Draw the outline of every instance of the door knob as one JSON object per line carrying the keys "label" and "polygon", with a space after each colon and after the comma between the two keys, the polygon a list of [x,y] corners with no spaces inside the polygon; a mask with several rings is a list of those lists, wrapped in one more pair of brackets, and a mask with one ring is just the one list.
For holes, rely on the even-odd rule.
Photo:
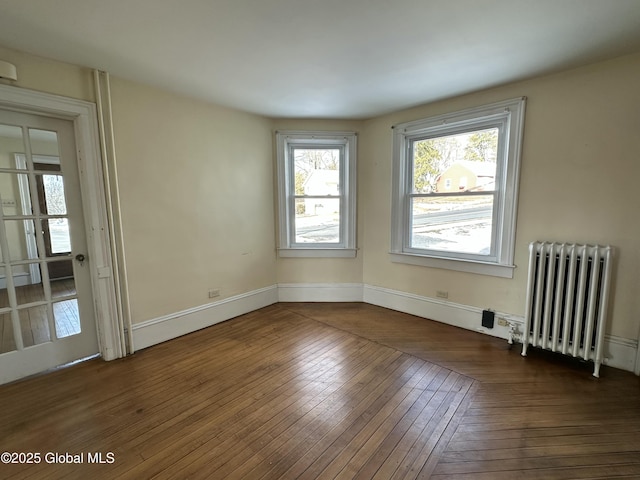
{"label": "door knob", "polygon": [[75,258],[78,262],[82,263],[85,259],[85,255],[81,254],[79,254],[75,256]]}

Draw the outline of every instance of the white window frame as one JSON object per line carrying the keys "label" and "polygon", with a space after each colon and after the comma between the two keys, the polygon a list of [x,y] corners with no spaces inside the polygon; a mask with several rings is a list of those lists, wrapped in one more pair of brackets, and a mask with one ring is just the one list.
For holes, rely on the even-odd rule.
{"label": "white window frame", "polygon": [[[278,189],[279,235],[279,257],[356,257],[356,244],[356,153],[357,135],[353,132],[295,131],[277,131],[276,136]],[[342,153],[339,171],[340,194],[335,198],[341,198],[340,225],[339,243],[295,243],[295,187],[294,164],[291,154],[292,148],[339,147]]]}
{"label": "white window frame", "polygon": [[[393,162],[391,259],[395,262],[454,270],[509,278],[513,278],[513,269],[519,176],[526,98],[520,97],[483,106],[400,124],[393,126]],[[489,255],[480,255],[446,251],[411,248],[410,195],[412,191],[412,167],[411,148],[414,141],[493,127],[499,128],[499,137],[491,251]]]}

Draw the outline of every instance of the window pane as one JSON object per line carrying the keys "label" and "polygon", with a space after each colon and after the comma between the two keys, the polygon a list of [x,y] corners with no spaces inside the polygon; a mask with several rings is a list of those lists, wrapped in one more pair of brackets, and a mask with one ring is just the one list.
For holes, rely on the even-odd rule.
{"label": "window pane", "polygon": [[412,184],[413,193],[452,193],[466,191],[493,191],[495,186],[498,134],[498,128],[492,128],[459,134],[413,141]]}
{"label": "window pane", "polygon": [[296,199],[295,222],[295,243],[339,243],[340,239],[339,231],[340,221],[340,199],[312,198],[304,198],[300,199]]}
{"label": "window pane", "polygon": [[340,148],[320,148],[314,149],[304,148],[294,148],[294,163],[295,195],[340,195],[339,182],[340,154]]}
{"label": "window pane", "polygon": [[480,196],[456,196],[420,198],[412,198],[411,213],[412,211],[410,248],[415,248],[485,255],[489,255],[491,250],[493,195]]}

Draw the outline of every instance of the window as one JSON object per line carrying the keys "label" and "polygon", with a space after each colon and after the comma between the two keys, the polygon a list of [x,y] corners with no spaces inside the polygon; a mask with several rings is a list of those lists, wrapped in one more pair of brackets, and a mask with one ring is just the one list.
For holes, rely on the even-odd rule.
{"label": "window", "polygon": [[524,116],[525,98],[519,98],[481,107],[398,125],[394,127],[392,246],[391,253],[394,261],[512,278],[518,178]]}
{"label": "window", "polygon": [[356,156],[356,134],[351,132],[303,132],[284,131],[276,133],[278,166],[279,209],[279,255],[289,257],[355,257],[356,207],[355,179]]}

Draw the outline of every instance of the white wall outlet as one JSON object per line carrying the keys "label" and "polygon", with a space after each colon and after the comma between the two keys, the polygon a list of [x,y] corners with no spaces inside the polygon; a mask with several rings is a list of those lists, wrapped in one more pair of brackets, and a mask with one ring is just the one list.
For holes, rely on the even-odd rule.
{"label": "white wall outlet", "polygon": [[502,318],[498,318],[497,322],[499,326],[501,326],[505,327],[509,325],[509,323],[506,319]]}
{"label": "white wall outlet", "polygon": [[448,297],[448,291],[442,291],[438,290],[440,291],[436,291],[436,297],[438,298],[447,299]]}
{"label": "white wall outlet", "polygon": [[210,298],[214,298],[220,296],[220,289],[210,289],[208,292],[208,297]]}

